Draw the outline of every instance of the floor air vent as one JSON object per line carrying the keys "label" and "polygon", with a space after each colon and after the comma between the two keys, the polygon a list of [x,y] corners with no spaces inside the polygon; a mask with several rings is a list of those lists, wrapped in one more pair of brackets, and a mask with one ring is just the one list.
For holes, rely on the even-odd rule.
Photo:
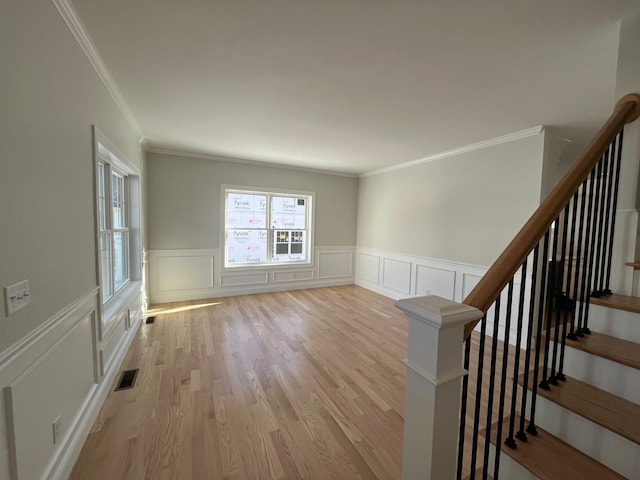
{"label": "floor air vent", "polygon": [[133,388],[139,369],[135,369],[133,370],[127,370],[122,373],[120,380],[115,390],[116,391],[128,389]]}
{"label": "floor air vent", "polygon": [[149,318],[148,316],[145,322],[147,324],[153,324],[155,321],[155,316],[150,316]]}

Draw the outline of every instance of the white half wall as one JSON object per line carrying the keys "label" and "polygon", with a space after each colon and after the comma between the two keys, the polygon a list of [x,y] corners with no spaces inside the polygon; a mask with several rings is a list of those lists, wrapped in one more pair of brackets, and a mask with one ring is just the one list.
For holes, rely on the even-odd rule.
{"label": "white half wall", "polygon": [[[487,267],[425,257],[416,256],[363,247],[356,247],[356,265],[355,284],[395,299],[418,296],[435,295],[461,303],[487,271]],[[513,296],[511,311],[511,323],[509,333],[509,343],[516,344],[517,335],[518,302],[522,276],[518,274],[514,279]],[[502,341],[505,337],[507,302],[505,293],[503,293],[498,336]],[[525,326],[529,315],[530,288],[531,278],[528,274],[526,282],[523,316]],[[495,311],[493,305],[487,313],[487,334],[492,335]],[[526,340],[526,327],[523,327],[522,337],[523,347]],[[480,329],[479,324],[476,330]]]}
{"label": "white half wall", "polygon": [[221,270],[222,257],[219,249],[161,250],[152,250],[148,251],[150,302],[156,303],[180,301],[275,291],[350,284],[354,284],[355,258],[355,246],[326,246],[314,248],[314,260],[313,265],[264,267],[238,270]]}
{"label": "white half wall", "polygon": [[464,297],[486,272],[486,267],[426,257],[411,255],[364,247],[356,247],[356,264],[355,283],[389,297],[396,299],[414,296],[435,295],[454,301],[461,302]]}

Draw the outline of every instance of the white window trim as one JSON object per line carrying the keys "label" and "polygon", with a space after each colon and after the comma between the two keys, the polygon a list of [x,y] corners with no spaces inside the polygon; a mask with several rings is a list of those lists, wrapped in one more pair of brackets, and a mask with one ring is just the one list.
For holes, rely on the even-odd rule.
{"label": "white window trim", "polygon": [[[142,217],[141,206],[141,174],[139,169],[120,153],[116,145],[96,126],[92,125],[94,186],[93,193],[94,209],[96,279],[97,285],[101,286],[100,235],[97,191],[98,185],[98,163],[108,163],[115,172],[126,175],[128,187],[125,192],[125,200],[128,204],[127,221],[129,232],[129,280],[122,285],[111,297],[107,302],[103,304],[102,287],[99,294],[100,315],[99,322],[99,340],[105,339],[115,326],[115,320],[121,317],[127,310],[134,296],[140,295],[143,287],[141,228]],[[111,209],[111,205],[107,205],[107,211]],[[135,196],[130,194],[136,192]]]}
{"label": "white window trim", "polygon": [[[315,232],[315,192],[311,192],[291,189],[238,185],[232,185],[222,184],[220,190],[220,234],[221,272],[257,271],[286,269],[291,270],[298,268],[308,268],[314,266],[315,258],[314,252]],[[308,260],[300,262],[276,262],[257,265],[253,264],[237,265],[226,266],[226,191],[231,190],[260,193],[266,193],[272,195],[293,195],[308,196],[311,200],[308,224],[309,238],[309,245]],[[267,225],[267,231],[271,232],[274,230]]]}

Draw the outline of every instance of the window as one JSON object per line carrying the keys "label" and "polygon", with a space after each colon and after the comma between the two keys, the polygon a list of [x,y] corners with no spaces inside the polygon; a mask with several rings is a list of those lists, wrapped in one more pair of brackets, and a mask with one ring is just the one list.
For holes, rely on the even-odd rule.
{"label": "window", "polygon": [[121,155],[116,150],[111,141],[94,126],[95,195],[96,199],[96,243],[98,280],[102,305],[102,324],[105,325],[123,308],[123,304],[130,301],[130,294],[134,296],[142,283],[142,247],[140,239],[141,228],[140,191],[140,175],[138,170]]}
{"label": "window", "polygon": [[312,224],[312,212],[313,194],[295,192],[269,192],[244,189],[224,188],[224,245],[225,267],[277,264],[311,264]]}
{"label": "window", "polygon": [[119,172],[110,164],[101,159],[98,163],[98,205],[100,261],[102,296],[103,303],[105,303],[129,281],[129,233],[128,176]]}

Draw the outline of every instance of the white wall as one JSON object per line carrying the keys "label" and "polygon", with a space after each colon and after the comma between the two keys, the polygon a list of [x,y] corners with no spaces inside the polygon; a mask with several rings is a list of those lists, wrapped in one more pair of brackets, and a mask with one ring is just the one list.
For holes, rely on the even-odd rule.
{"label": "white wall", "polygon": [[[288,289],[353,283],[358,178],[301,170],[241,163],[223,157],[197,158],[149,152],[146,173],[149,234],[149,276],[150,298],[151,302],[161,302]],[[258,268],[232,272],[221,269],[220,243],[221,239],[221,184],[267,188],[277,188],[315,192],[315,246],[312,265],[299,267],[276,266],[270,269]]]}
{"label": "white wall", "polygon": [[[633,280],[633,272],[629,267],[625,267],[623,263],[640,259],[640,232],[638,232],[638,208],[640,208],[640,191],[638,187],[640,171],[640,121],[637,120],[625,127],[620,186],[618,205],[618,217],[623,216],[616,223],[616,234],[614,242],[614,257],[612,261],[612,288],[616,293],[631,294],[634,289]],[[640,93],[640,63],[638,59],[640,55],[640,12],[625,18],[621,21],[616,77],[615,100],[629,93]],[[636,291],[640,282],[637,278],[635,287]]]}
{"label": "white wall", "polygon": [[[0,479],[10,479],[10,463],[22,478],[63,475],[81,444],[112,378],[127,341],[131,339],[141,313],[139,293],[128,298],[110,332],[100,332],[95,253],[93,171],[91,125],[96,124],[136,166],[142,169],[143,154],[137,137],[81,49],[53,2],[31,2],[8,0],[3,2],[0,18],[0,58],[2,85],[0,92],[0,226],[0,288],[28,278],[31,289],[31,305],[8,317],[0,308],[0,409]],[[61,439],[53,446],[52,422],[59,413],[61,417]]]}
{"label": "white wall", "polygon": [[[484,142],[482,148],[469,148],[465,151],[436,160],[361,178],[358,199],[358,220],[355,283],[394,298],[428,295],[434,295],[460,302],[470,293],[489,267],[539,205],[541,191],[555,180],[554,164],[559,156],[555,137],[550,138],[542,128],[508,141],[501,139]],[[517,326],[512,323],[508,341],[515,345],[517,337]],[[487,313],[488,324],[493,328],[493,306]],[[505,328],[500,328],[500,338],[504,339]],[[519,275],[515,283],[519,286]]]}
{"label": "white wall", "polygon": [[359,184],[357,246],[361,247],[488,267],[517,232],[539,204],[542,176],[544,148],[544,132],[527,137],[380,174],[362,177]]}

